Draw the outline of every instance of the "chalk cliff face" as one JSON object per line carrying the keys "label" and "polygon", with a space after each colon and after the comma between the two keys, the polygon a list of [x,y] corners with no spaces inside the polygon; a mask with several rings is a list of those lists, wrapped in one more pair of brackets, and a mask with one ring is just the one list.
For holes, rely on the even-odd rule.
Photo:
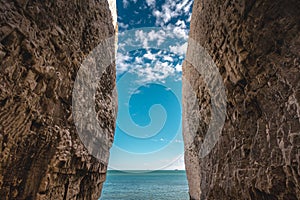
{"label": "chalk cliff face", "polygon": [[[97,46],[101,40],[111,37],[115,34],[114,22],[110,8],[115,9],[115,6],[111,5],[106,1],[86,0],[75,1],[71,0],[40,1],[24,0],[1,0],[0,5],[0,104],[0,199],[96,199],[100,196],[103,183],[106,175],[107,163],[99,161],[89,153],[79,138],[74,123],[72,113],[72,91],[77,72],[81,63],[91,50]],[[116,107],[112,102],[115,98],[113,91],[115,84],[115,65],[111,64],[106,70],[100,82],[97,95],[98,104],[96,108],[99,114],[99,118],[111,143],[113,139],[116,113]]]}
{"label": "chalk cliff face", "polygon": [[[202,158],[199,154],[201,143],[205,137],[211,118],[211,98],[209,89],[202,76],[198,73],[193,65],[187,61],[183,67],[183,75],[197,96],[198,100],[198,127],[192,143],[188,142],[190,136],[187,127],[191,121],[184,124],[183,131],[185,142],[185,161],[190,190],[191,199],[220,199],[224,200],[243,199],[293,200],[300,199],[300,38],[300,2],[296,0],[258,1],[252,0],[232,1],[210,0],[195,0],[191,23],[190,38],[205,49],[214,61],[221,76],[225,89],[227,98],[225,123],[217,143],[209,154]],[[188,87],[183,86],[183,117],[187,120],[194,113],[187,113],[190,109]],[[195,57],[200,55],[193,55],[190,42],[187,56]],[[219,88],[215,88],[214,92],[218,92]]]}

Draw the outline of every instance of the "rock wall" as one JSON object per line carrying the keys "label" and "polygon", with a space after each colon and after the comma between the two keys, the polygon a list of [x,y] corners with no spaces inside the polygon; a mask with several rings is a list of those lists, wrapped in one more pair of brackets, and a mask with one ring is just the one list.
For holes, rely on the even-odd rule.
{"label": "rock wall", "polygon": [[[210,92],[202,76],[188,60],[183,67],[183,76],[190,84],[198,98],[198,106],[199,126],[191,144],[187,142],[190,136],[184,124],[183,131],[185,142],[185,159],[191,199],[213,199],[232,200],[236,199],[267,200],[293,200],[300,199],[300,17],[299,13],[300,1],[294,0],[263,0],[222,1],[218,0],[195,0],[191,23],[190,38],[195,41],[207,51],[214,61],[222,78],[227,95],[226,120],[217,144],[208,155],[202,158],[198,155],[201,145],[211,119]],[[190,109],[188,89],[184,87],[183,92],[183,117],[187,119],[193,113],[186,113]],[[193,51],[189,51],[191,47],[190,43],[187,57],[197,57]]]}
{"label": "rock wall", "polygon": [[[98,199],[106,176],[107,163],[98,160],[90,154],[79,139],[72,116],[72,91],[77,72],[82,61],[99,42],[114,35],[115,30],[111,12],[107,1],[85,0],[48,0],[44,1],[22,0],[1,0],[0,5],[0,103],[0,199]],[[97,97],[98,102],[102,102],[97,107],[101,119],[111,144],[115,126],[116,108],[112,102],[116,98],[112,92],[115,85],[115,67],[112,63],[106,70],[99,86]]]}

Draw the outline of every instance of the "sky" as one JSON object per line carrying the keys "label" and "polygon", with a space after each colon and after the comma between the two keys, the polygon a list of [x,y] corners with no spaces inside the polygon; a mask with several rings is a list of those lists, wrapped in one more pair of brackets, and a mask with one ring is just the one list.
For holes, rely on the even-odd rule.
{"label": "sky", "polygon": [[192,8],[192,0],[117,0],[118,20],[119,33],[118,40],[118,48],[116,65],[117,69],[118,111],[117,124],[114,143],[110,153],[109,168],[119,170],[150,170],[173,169],[184,169],[183,155],[184,151],[181,122],[181,87],[182,63],[184,59],[187,46],[187,42]]}

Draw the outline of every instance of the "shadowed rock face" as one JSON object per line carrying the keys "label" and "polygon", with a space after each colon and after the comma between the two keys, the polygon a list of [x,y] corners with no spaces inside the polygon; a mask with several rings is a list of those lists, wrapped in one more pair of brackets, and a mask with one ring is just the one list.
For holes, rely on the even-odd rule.
{"label": "shadowed rock face", "polygon": [[[300,23],[299,11],[300,2],[295,0],[259,1],[250,0],[234,1],[208,0],[195,0],[191,24],[190,37],[204,47],[213,59],[222,77],[227,97],[227,113],[225,123],[218,141],[211,152],[202,159],[199,155],[199,150],[211,118],[210,94],[206,84],[201,76],[190,63],[186,62],[183,68],[183,76],[190,84],[198,98],[198,109],[199,126],[192,144],[186,142],[189,135],[184,126],[183,132],[186,144],[185,161],[190,190],[191,199],[238,199],[293,200],[300,199]],[[187,118],[192,113],[184,113],[190,108],[188,103],[189,98],[187,89],[183,88],[183,117]]]}
{"label": "shadowed rock face", "polygon": [[[115,32],[109,7],[107,1],[83,0],[76,1],[70,0],[41,1],[21,0],[1,0],[0,5],[0,94],[0,199],[97,199],[100,195],[107,167],[107,163],[99,161],[90,155],[80,140],[73,122],[72,109],[72,91],[77,72],[81,63],[91,50],[98,45],[100,41],[113,36]],[[106,70],[99,84],[97,95],[98,104],[96,108],[108,138],[112,142],[115,125],[116,109],[112,102],[116,98],[112,92],[115,85],[115,67],[113,63]]]}

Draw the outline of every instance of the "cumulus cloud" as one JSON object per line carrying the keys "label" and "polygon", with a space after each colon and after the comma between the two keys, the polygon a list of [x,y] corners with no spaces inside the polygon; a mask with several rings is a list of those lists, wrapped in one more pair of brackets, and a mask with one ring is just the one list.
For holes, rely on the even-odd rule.
{"label": "cumulus cloud", "polygon": [[137,3],[137,0],[122,0],[123,6],[123,8],[127,8],[128,7],[130,2],[133,2],[134,4]]}
{"label": "cumulus cloud", "polygon": [[139,83],[146,83],[157,82],[164,83],[167,78],[172,77],[176,80],[180,80],[180,76],[181,69],[180,64],[174,65],[174,61],[176,60],[178,56],[174,54],[171,54],[167,52],[163,51],[152,52],[150,49],[145,52],[141,52],[137,53],[133,56],[131,55],[118,53],[117,64],[117,73],[122,74],[125,72],[135,74],[140,78],[136,81]]}
{"label": "cumulus cloud", "polygon": [[[130,39],[131,41],[135,40],[136,43],[139,43],[140,47],[142,47],[146,49],[149,48],[159,48],[168,49],[171,42],[171,44],[172,44],[176,42],[182,43],[188,40],[188,30],[180,27],[172,25],[167,25],[169,26],[165,27],[160,30],[154,30],[148,31],[140,30],[136,30],[134,34],[135,34],[135,38],[133,38],[129,37],[125,42],[127,43],[125,44],[129,44]],[[184,22],[181,22],[181,26],[183,26]]]}
{"label": "cumulus cloud", "polygon": [[121,74],[129,70],[129,69],[131,65],[129,64],[131,59],[131,57],[127,54],[125,55],[121,53],[117,53],[116,68],[118,74]]}
{"label": "cumulus cloud", "polygon": [[187,0],[185,0],[180,3],[176,4],[176,12],[180,12],[186,14],[188,14],[190,10],[191,6],[193,2],[194,1]]}
{"label": "cumulus cloud", "polygon": [[174,24],[177,26],[182,28],[186,28],[186,25],[184,21],[183,20],[179,20]]}
{"label": "cumulus cloud", "polygon": [[171,52],[184,56],[186,54],[187,48],[187,42],[182,45],[172,46],[169,47]]}
{"label": "cumulus cloud", "polygon": [[143,46],[143,48],[148,48],[148,37],[146,33],[145,34],[143,30],[137,30],[135,33],[136,40],[139,41],[140,41]]}
{"label": "cumulus cloud", "polygon": [[150,60],[155,60],[156,57],[154,53],[153,55],[150,51],[146,51],[148,52],[143,56],[146,58]]}
{"label": "cumulus cloud", "polygon": [[127,29],[129,26],[130,25],[120,22],[118,22],[118,26],[123,29]]}
{"label": "cumulus cloud", "polygon": [[[131,38],[126,38],[125,44],[119,46],[119,52],[117,55],[117,74],[121,75],[125,72],[136,74],[139,78],[137,82],[141,83],[145,83],[158,82],[163,83],[170,77],[177,81],[181,81],[181,71],[182,73],[181,61],[184,57],[186,52],[187,46],[187,42],[178,42],[178,35],[170,34],[169,32],[152,30],[148,32],[144,30],[135,30]],[[141,50],[136,50],[130,53],[126,51],[126,45],[131,44],[129,43],[133,43],[136,48]],[[168,42],[165,44],[174,44],[172,45],[165,45],[164,48],[160,48],[158,43]],[[174,39],[169,40],[171,36]]]}
{"label": "cumulus cloud", "polygon": [[162,8],[157,8],[153,9],[153,14],[156,18],[156,25],[165,26],[170,22],[172,18],[175,18],[179,16],[189,16],[190,12],[191,6],[193,2],[189,0],[179,1],[181,0],[166,0],[166,2],[160,7]]}
{"label": "cumulus cloud", "polygon": [[143,62],[143,61],[142,57],[135,57],[135,63],[140,64],[144,63]]}
{"label": "cumulus cloud", "polygon": [[146,0],[147,5],[151,7],[155,7],[156,1],[154,0]]}
{"label": "cumulus cloud", "polygon": [[174,60],[171,56],[167,55],[162,57],[164,58],[163,59],[166,61],[173,62]]}
{"label": "cumulus cloud", "polygon": [[178,72],[182,72],[182,64],[178,64],[175,66],[175,70]]}
{"label": "cumulus cloud", "polygon": [[126,8],[128,7],[129,3],[129,1],[127,0],[123,0],[122,3],[123,3],[123,7]]}
{"label": "cumulus cloud", "polygon": [[[144,29],[134,30],[134,32],[130,32],[131,35],[126,35],[124,40],[120,40],[123,44],[119,44],[119,49],[127,53],[126,49],[146,49],[143,54],[133,56],[126,53],[118,54],[119,57],[117,61],[117,73],[128,72],[137,74],[142,79],[140,80],[146,82],[155,81],[163,81],[169,77],[174,76],[176,81],[180,79],[182,70],[181,62],[186,53],[189,28],[189,21],[191,17],[191,11],[192,1],[188,0],[167,0],[161,5],[155,2],[157,0],[145,0],[142,9],[151,9],[152,15],[149,19],[154,17],[156,26],[162,27],[159,29],[155,29],[151,30],[146,28]],[[123,0],[123,5],[127,5],[132,2],[136,4],[137,0]],[[122,29],[128,29],[129,26],[121,22],[119,25]],[[159,52],[153,53],[152,49],[161,49]],[[119,38],[122,36],[120,32]],[[129,55],[131,56],[131,62],[130,60]]]}
{"label": "cumulus cloud", "polygon": [[166,62],[163,62],[157,61],[154,66],[148,65],[140,67],[137,68],[135,72],[142,78],[141,81],[146,82],[164,82],[167,77],[172,76],[174,75],[175,69],[170,64]]}
{"label": "cumulus cloud", "polygon": [[174,27],[174,31],[173,29],[175,35],[178,36],[187,40],[188,39],[188,35],[186,30],[180,27]]}
{"label": "cumulus cloud", "polygon": [[161,30],[157,31],[151,30],[148,34],[149,40],[152,41],[157,41],[158,46],[159,45],[162,44],[165,40],[166,39],[166,35],[165,31]]}
{"label": "cumulus cloud", "polygon": [[165,40],[167,36],[166,35],[165,31],[161,30],[156,31],[154,30],[150,30],[152,31],[148,32],[141,30],[137,30],[135,33],[136,40],[140,42],[143,46],[143,48],[149,48],[149,42],[152,42],[153,45],[154,41],[156,44],[153,46],[158,46],[162,44]]}

